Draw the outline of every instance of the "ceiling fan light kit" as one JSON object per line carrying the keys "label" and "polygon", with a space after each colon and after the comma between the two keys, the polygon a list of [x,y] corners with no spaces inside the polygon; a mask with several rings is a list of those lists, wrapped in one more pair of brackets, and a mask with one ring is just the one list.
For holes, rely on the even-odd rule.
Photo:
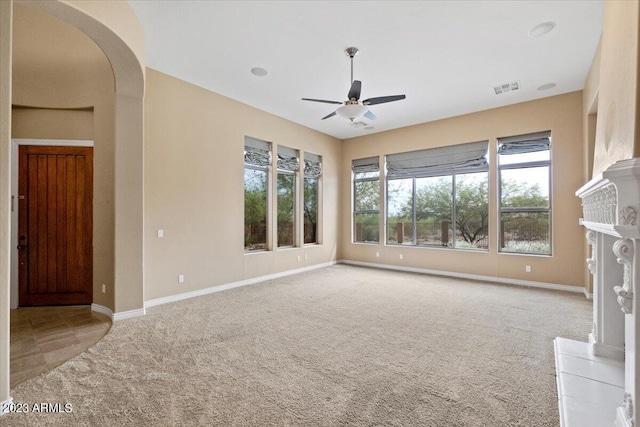
{"label": "ceiling fan light kit", "polygon": [[341,106],[336,109],[336,113],[340,116],[347,119],[352,120],[352,121],[361,117],[367,112],[367,107],[359,104],[347,104]]}
{"label": "ceiling fan light kit", "polygon": [[302,100],[316,102],[341,105],[333,112],[322,118],[322,120],[338,115],[351,121],[352,123],[363,116],[371,120],[375,120],[376,116],[369,110],[367,106],[385,103],[405,99],[406,95],[395,95],[371,98],[361,101],[360,98],[362,83],[358,80],[353,80],[353,59],[359,52],[358,48],[354,47],[350,47],[345,50],[345,54],[350,58],[351,64],[351,86],[347,97],[347,101],[341,102],[328,100],[309,98],[302,98]]}

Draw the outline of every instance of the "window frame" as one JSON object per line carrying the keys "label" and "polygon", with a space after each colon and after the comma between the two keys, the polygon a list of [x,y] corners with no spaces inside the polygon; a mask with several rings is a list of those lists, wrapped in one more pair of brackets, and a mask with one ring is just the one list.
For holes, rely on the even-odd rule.
{"label": "window frame", "polygon": [[[299,194],[298,186],[300,166],[300,151],[289,147],[278,145],[278,156],[280,156],[280,150],[287,151],[291,151],[295,152],[295,158],[298,164],[297,168],[294,170],[285,169],[279,167],[279,161],[276,161],[276,181],[274,186],[275,192],[275,200],[276,236],[275,248],[280,249],[299,248],[298,237],[298,222],[299,216],[298,212]],[[279,179],[278,180],[280,174],[285,175],[293,176],[293,184],[292,186],[293,192],[292,227],[292,244],[282,245],[280,243],[279,207],[279,198],[280,194]]]}
{"label": "window frame", "polygon": [[[553,226],[552,222],[553,200],[553,183],[552,179],[553,175],[552,171],[553,155],[551,135],[549,137],[549,160],[543,160],[527,161],[502,165],[500,163],[500,138],[498,138],[496,159],[497,169],[497,223],[497,228],[498,234],[497,239],[498,247],[497,249],[499,254],[514,255],[553,257]],[[548,213],[548,227],[549,253],[503,251],[504,246],[502,224],[502,213],[544,213]],[[503,207],[502,196],[502,172],[505,170],[520,170],[537,167],[548,167],[548,208],[536,207]]]}
{"label": "window frame", "polygon": [[[352,171],[352,203],[353,207],[352,212],[352,243],[359,244],[380,244],[380,234],[379,230],[380,226],[380,194],[378,197],[378,210],[372,210],[368,209],[364,210],[357,210],[357,183],[364,182],[371,182],[378,181],[378,187],[379,193],[381,188],[380,183],[380,168],[374,173],[378,173],[376,177],[368,177],[356,178],[357,173]],[[378,232],[377,241],[357,241],[356,220],[358,214],[378,215]]]}
{"label": "window frame", "polygon": [[[385,234],[384,245],[390,246],[424,248],[459,250],[467,250],[477,252],[488,252],[490,243],[488,229],[487,232],[487,248],[460,248],[456,247],[457,225],[456,221],[457,205],[457,186],[456,177],[459,175],[467,175],[473,173],[483,173],[487,174],[487,182],[488,184],[489,170],[484,171],[472,172],[464,172],[438,175],[434,175],[426,177],[420,176],[389,178],[388,176],[385,180]],[[437,178],[439,177],[450,177],[451,189],[451,223],[452,227],[451,246],[447,245],[436,245],[418,244],[417,239],[417,203],[416,198],[417,184],[417,180],[423,178]],[[389,196],[388,185],[389,181],[398,180],[403,179],[412,179],[412,214],[413,228],[412,233],[413,239],[411,244],[391,243],[388,240],[389,229],[388,231],[389,215],[388,202]],[[487,188],[487,213],[489,210],[489,188]]]}
{"label": "window frame", "polygon": [[[264,172],[266,177],[265,217],[265,239],[264,248],[252,249],[248,249],[244,246],[244,254],[249,254],[271,251],[271,239],[270,235],[271,231],[271,205],[270,201],[271,187],[272,155],[273,145],[269,142],[249,137],[245,137],[244,151],[246,156],[247,139],[254,139],[268,146],[268,155],[269,159],[267,165],[262,166],[246,162],[246,157],[243,166],[243,188],[246,189],[246,182],[244,178],[246,169]],[[244,214],[244,209],[246,205],[246,200],[243,194],[243,226],[246,226],[246,218]],[[244,237],[246,238],[246,233]]]}
{"label": "window frame", "polygon": [[[321,185],[323,165],[322,156],[309,152],[304,152],[301,157],[302,157],[303,169],[301,183],[302,183],[301,200],[302,243],[303,246],[312,246],[322,244],[321,227],[321,193]],[[306,232],[305,228],[306,222],[306,216],[305,211],[307,203],[306,194],[306,181],[314,178],[315,182],[316,213],[315,214],[315,241],[311,242],[306,242]],[[308,165],[312,162],[317,162],[320,169],[318,176],[307,176],[307,171]]]}

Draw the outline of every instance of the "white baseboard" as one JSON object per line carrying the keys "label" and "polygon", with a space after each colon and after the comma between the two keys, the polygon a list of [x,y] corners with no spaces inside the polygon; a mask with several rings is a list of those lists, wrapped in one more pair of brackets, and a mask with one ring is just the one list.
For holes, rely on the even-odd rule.
{"label": "white baseboard", "polygon": [[586,288],[583,288],[583,292],[587,300],[593,300],[593,293],[591,293],[587,292]]}
{"label": "white baseboard", "polygon": [[128,319],[136,317],[143,316],[147,313],[146,312],[145,308],[140,308],[142,309],[137,309],[121,312],[117,312],[113,314],[113,319],[114,323],[116,321]]}
{"label": "white baseboard", "polygon": [[114,319],[114,315],[111,309],[108,308],[98,304],[92,303],[91,306],[91,310],[105,315],[109,317],[113,322]]}
{"label": "white baseboard", "polygon": [[341,260],[340,263],[344,264],[368,267],[393,270],[418,273],[435,275],[475,280],[490,282],[494,282],[522,286],[557,290],[578,293],[586,293],[583,287],[565,285],[505,278],[490,276],[486,276],[437,270],[400,266],[386,264],[372,263],[348,260]]}
{"label": "white baseboard", "polygon": [[0,417],[4,415],[9,412],[8,408],[9,404],[13,401],[13,398],[9,397],[10,398],[1,402],[0,403]]}
{"label": "white baseboard", "polygon": [[337,261],[331,261],[297,269],[257,277],[240,281],[210,287],[202,289],[154,299],[145,301],[144,306],[146,308],[196,297],[218,292],[239,287],[251,285],[295,274],[297,274],[337,264]]}
{"label": "white baseboard", "polygon": [[101,305],[93,303],[91,306],[92,311],[98,312],[103,314],[109,316],[112,322],[131,318],[135,317],[144,316],[146,312],[144,308],[138,309],[122,312],[115,313],[110,309]]}

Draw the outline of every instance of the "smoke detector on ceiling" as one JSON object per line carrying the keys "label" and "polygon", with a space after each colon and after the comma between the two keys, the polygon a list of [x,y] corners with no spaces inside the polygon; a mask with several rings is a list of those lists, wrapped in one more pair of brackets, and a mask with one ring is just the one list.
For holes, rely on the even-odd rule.
{"label": "smoke detector on ceiling", "polygon": [[520,83],[519,81],[515,81],[513,82],[507,83],[499,85],[494,87],[494,90],[496,95],[509,92],[515,91],[520,89]]}

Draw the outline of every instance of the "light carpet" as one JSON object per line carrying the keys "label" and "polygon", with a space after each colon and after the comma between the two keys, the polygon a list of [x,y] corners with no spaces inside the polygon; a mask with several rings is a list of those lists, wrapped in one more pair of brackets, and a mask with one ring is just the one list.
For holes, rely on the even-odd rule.
{"label": "light carpet", "polygon": [[1,426],[357,426],[417,426],[452,427],[559,426],[552,340],[557,336],[585,340],[591,324],[591,304],[584,295],[342,265],[335,266],[148,309],[147,316],[116,322],[106,337],[86,352],[50,372],[19,385],[11,392],[16,403],[31,405],[36,402],[71,404],[72,413],[13,413],[0,417]]}

